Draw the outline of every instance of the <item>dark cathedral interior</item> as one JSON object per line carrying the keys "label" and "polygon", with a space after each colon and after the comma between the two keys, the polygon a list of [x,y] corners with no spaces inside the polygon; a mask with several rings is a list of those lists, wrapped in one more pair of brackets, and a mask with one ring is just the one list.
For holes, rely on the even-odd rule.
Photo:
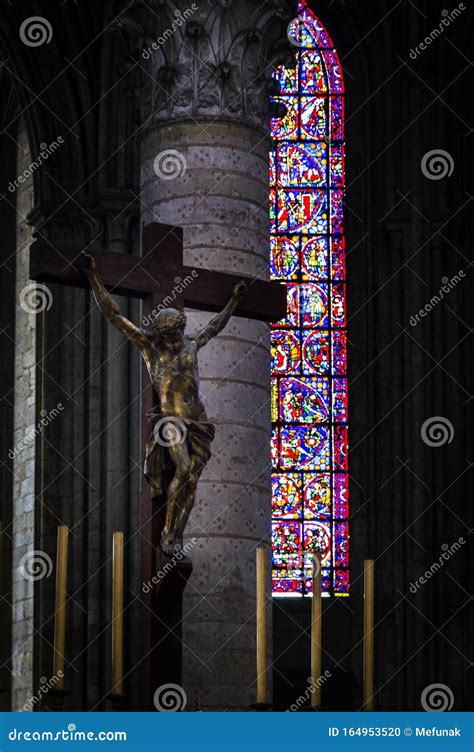
{"label": "dark cathedral interior", "polygon": [[[472,292],[473,11],[470,0],[195,0],[4,0],[0,6],[0,284],[0,711],[157,711],[162,688],[177,687],[182,710],[252,712],[256,709],[351,711],[471,710],[474,696],[472,510]],[[315,608],[321,637],[314,643]]]}

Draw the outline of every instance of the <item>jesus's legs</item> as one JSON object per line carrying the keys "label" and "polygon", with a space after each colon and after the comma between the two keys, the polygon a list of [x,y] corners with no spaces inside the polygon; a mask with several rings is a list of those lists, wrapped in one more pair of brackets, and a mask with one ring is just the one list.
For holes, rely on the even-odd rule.
{"label": "jesus's legs", "polygon": [[186,443],[182,443],[167,447],[175,468],[175,473],[167,492],[167,501],[165,523],[162,533],[161,540],[161,547],[164,552],[171,555],[173,554],[176,541],[177,525],[180,514],[185,507],[192,466]]}
{"label": "jesus's legs", "polygon": [[176,525],[176,533],[178,541],[182,546],[183,534],[195,501],[197,485],[199,478],[204,468],[204,465],[200,457],[192,456],[190,462],[190,476],[188,484],[186,486],[183,506],[179,514]]}

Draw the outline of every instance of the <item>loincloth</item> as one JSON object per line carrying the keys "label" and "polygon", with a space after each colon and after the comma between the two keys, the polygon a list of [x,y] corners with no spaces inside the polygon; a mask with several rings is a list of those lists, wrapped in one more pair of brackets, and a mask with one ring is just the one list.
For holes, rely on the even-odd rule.
{"label": "loincloth", "polygon": [[160,496],[165,493],[167,484],[166,477],[175,467],[166,445],[167,441],[166,435],[162,441],[162,431],[155,431],[158,422],[163,421],[162,425],[166,426],[165,418],[168,418],[171,425],[176,432],[180,443],[186,443],[190,457],[198,457],[204,467],[211,455],[210,447],[215,435],[215,427],[207,421],[199,421],[173,416],[165,416],[154,408],[148,412],[147,416],[152,424],[152,430],[146,442],[144,469],[144,475],[151,488],[151,496]]}

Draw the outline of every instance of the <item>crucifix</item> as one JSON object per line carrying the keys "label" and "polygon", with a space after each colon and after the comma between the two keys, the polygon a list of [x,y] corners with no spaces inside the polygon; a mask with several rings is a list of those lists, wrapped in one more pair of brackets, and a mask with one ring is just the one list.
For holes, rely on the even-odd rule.
{"label": "crucifix", "polygon": [[[182,593],[192,571],[192,562],[180,553],[184,528],[193,504],[198,477],[209,457],[214,428],[208,421],[200,401],[194,377],[198,349],[224,328],[231,315],[269,322],[281,320],[286,312],[286,290],[279,282],[249,280],[248,288],[238,276],[183,265],[183,229],[152,222],[142,232],[142,255],[138,257],[102,250],[92,257],[55,248],[38,238],[32,245],[30,255],[30,276],[32,280],[93,289],[100,308],[110,321],[141,350],[144,362],[142,392],[142,441],[146,451],[144,471],[147,482],[142,484],[140,523],[143,532],[141,562],[143,582],[148,582],[171,561],[155,592],[150,592],[144,613],[143,654],[149,656],[140,671],[148,676],[144,682],[147,706],[151,707],[152,688],[171,681],[179,683],[181,672],[181,649]],[[107,293],[142,299],[144,326],[138,326],[121,316]],[[190,337],[184,335],[185,317],[183,311],[185,307],[218,313],[209,325]],[[150,435],[150,419],[153,429]]]}

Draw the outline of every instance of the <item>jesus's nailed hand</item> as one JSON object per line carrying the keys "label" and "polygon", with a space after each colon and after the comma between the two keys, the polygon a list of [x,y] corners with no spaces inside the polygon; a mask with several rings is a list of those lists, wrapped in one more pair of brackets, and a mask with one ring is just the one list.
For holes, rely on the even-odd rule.
{"label": "jesus's nailed hand", "polygon": [[243,281],[241,281],[235,285],[233,291],[233,297],[239,299],[241,299],[247,294],[248,290],[247,284]]}
{"label": "jesus's nailed hand", "polygon": [[76,268],[85,273],[92,271],[96,268],[95,259],[90,255],[82,251],[76,261]]}

